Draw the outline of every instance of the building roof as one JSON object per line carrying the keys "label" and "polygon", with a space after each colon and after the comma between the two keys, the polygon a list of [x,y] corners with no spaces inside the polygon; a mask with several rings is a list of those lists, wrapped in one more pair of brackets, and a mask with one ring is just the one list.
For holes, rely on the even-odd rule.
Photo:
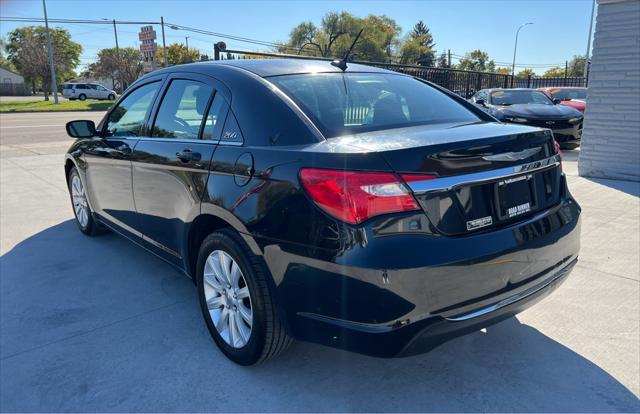
{"label": "building roof", "polygon": [[24,77],[18,73],[11,70],[3,66],[0,66],[0,69],[4,70],[11,73],[24,79]]}

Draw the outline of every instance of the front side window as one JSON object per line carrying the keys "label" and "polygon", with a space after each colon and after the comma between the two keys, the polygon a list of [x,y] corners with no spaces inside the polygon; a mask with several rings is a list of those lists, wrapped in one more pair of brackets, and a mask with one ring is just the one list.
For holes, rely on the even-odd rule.
{"label": "front side window", "polygon": [[477,122],[479,118],[461,104],[435,88],[410,77],[400,75],[361,73],[329,73],[279,76],[268,78],[292,98],[327,137],[337,136],[346,133],[353,133],[426,124],[454,122]]}
{"label": "front side window", "polygon": [[197,81],[177,79],[171,82],[164,97],[157,113],[152,132],[152,137],[191,139],[197,139],[200,129],[202,125],[207,105],[214,89],[208,85]]}
{"label": "front side window", "polygon": [[542,92],[529,90],[498,90],[491,93],[491,104],[501,106],[507,106],[517,104],[534,104],[553,105],[553,102],[545,95]]}
{"label": "front side window", "polygon": [[141,86],[126,96],[110,114],[107,123],[106,131],[108,136],[139,136],[142,131],[147,113],[160,86],[160,82],[155,82]]}

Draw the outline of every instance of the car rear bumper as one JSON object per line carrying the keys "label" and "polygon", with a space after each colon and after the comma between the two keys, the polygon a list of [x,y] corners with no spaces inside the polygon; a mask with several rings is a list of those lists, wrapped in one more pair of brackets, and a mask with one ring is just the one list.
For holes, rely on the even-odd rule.
{"label": "car rear bumper", "polygon": [[343,251],[331,254],[306,246],[291,246],[278,242],[257,239],[273,277],[277,301],[285,316],[292,336],[299,339],[381,357],[408,355],[427,351],[450,339],[495,323],[514,315],[546,296],[562,282],[576,263],[579,249],[580,208],[565,190],[560,204],[513,225],[485,232],[456,237],[413,235],[392,235],[377,233],[374,225],[350,235]]}
{"label": "car rear bumper", "polygon": [[512,317],[543,299],[551,293],[565,281],[578,259],[574,259],[569,263],[546,275],[538,284],[531,287],[526,294],[518,293],[507,299],[508,303],[501,305],[497,302],[471,312],[453,317],[434,316],[414,323],[409,323],[395,329],[383,330],[372,327],[355,325],[344,321],[328,320],[316,315],[309,315],[308,325],[305,329],[306,335],[301,339],[373,356],[386,358],[410,356],[427,352],[450,340],[463,335],[474,332]]}

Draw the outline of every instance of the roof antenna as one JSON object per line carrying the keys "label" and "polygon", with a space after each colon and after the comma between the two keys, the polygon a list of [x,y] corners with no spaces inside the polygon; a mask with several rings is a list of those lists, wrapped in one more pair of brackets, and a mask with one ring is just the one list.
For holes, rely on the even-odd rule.
{"label": "roof antenna", "polygon": [[342,59],[337,59],[332,61],[331,64],[332,65],[339,68],[344,72],[347,68],[347,62],[349,61],[352,51],[364,29],[364,26],[359,32],[355,38],[351,46],[347,51]]}

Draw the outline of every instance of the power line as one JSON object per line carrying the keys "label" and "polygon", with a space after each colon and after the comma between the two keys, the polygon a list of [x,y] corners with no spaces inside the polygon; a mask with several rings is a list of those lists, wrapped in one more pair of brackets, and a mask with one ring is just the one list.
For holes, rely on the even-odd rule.
{"label": "power line", "polygon": [[[269,47],[284,47],[291,50],[299,51],[299,49],[286,46],[273,42],[259,40],[235,35],[216,32],[165,22],[165,25],[173,29],[193,32],[217,37],[227,39]],[[74,19],[48,19],[51,23],[74,24],[86,24],[109,25],[114,23],[110,20],[108,21],[104,20]],[[45,19],[39,18],[13,17],[0,17],[0,21],[7,22],[38,23],[43,23]],[[119,25],[127,24],[130,25],[160,25],[162,22],[148,21],[134,21],[118,20],[115,22]]]}

